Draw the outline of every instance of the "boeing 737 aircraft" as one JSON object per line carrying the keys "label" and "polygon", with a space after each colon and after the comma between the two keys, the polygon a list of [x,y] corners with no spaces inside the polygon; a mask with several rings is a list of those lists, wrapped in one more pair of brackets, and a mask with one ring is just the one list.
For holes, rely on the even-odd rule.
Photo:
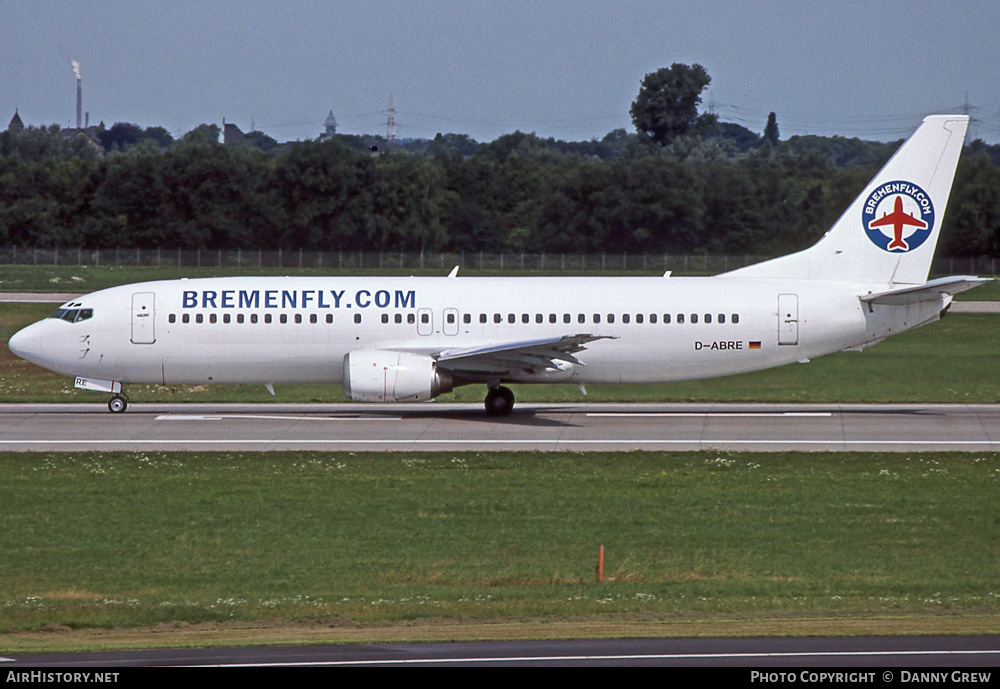
{"label": "boeing 737 aircraft", "polygon": [[455,269],[448,277],[231,277],[147,282],[101,290],[61,306],[50,318],[17,332],[8,343],[14,354],[53,371],[75,377],[77,387],[110,393],[109,410],[122,413],[127,405],[122,386],[129,383],[170,384],[242,383],[271,386],[286,383],[343,383],[346,396],[359,401],[399,402],[428,400],[464,384],[486,385],[485,409],[492,415],[509,414],[515,402],[508,383],[643,383],[714,377],[764,369],[844,350],[861,350],[891,335],[937,320],[956,294],[984,281],[970,275],[927,280],[968,123],[968,116],[944,115],[927,117],[825,235],[810,249],[711,277],[590,277],[460,278]]}

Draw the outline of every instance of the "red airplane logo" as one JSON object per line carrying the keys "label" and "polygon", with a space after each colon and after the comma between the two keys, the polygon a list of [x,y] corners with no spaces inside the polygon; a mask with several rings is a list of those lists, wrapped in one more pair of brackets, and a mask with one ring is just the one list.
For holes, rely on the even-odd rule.
{"label": "red airplane logo", "polygon": [[869,229],[891,225],[893,229],[893,239],[887,246],[887,250],[899,249],[906,251],[910,248],[902,237],[903,227],[907,225],[922,229],[927,228],[927,223],[914,217],[912,213],[908,214],[903,211],[903,201],[901,195],[897,195],[895,200],[893,213],[889,214],[883,213],[883,217],[869,222]]}

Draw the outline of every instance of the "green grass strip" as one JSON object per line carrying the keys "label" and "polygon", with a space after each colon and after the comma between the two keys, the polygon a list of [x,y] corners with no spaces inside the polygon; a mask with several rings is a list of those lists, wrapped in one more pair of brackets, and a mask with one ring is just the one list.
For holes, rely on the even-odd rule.
{"label": "green grass strip", "polygon": [[[105,453],[0,455],[0,632],[46,628],[137,627],[158,624],[306,619],[337,625],[374,625],[418,620],[595,619],[610,615],[715,617],[995,615],[1000,609],[999,528],[1000,454],[693,453],[419,453]],[[596,582],[598,548],[605,546],[605,582]]]}

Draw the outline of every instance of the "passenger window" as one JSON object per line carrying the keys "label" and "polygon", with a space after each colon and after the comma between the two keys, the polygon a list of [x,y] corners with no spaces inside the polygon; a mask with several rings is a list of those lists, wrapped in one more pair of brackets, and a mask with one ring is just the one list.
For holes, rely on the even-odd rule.
{"label": "passenger window", "polygon": [[409,313],[408,315],[407,313],[407,323],[413,325],[411,324],[415,324],[415,316],[413,313]]}
{"label": "passenger window", "polygon": [[556,314],[550,312],[549,317],[549,323],[553,324],[557,322],[557,319]]}
{"label": "passenger window", "polygon": [[[425,313],[420,315],[420,320],[422,324],[426,324],[429,323],[429,315]],[[357,317],[356,318],[356,322],[360,322]]]}
{"label": "passenger window", "polygon": [[297,325],[302,323],[302,316],[299,312],[294,315],[294,321]]}
{"label": "passenger window", "polygon": [[530,318],[529,314],[524,313],[526,314],[522,314],[522,323],[527,324],[530,322]]}
{"label": "passenger window", "polygon": [[705,324],[709,324],[712,322],[712,318],[711,314],[705,314],[704,319]]}
{"label": "passenger window", "polygon": [[593,323],[597,324],[601,323],[601,316],[602,315],[594,313],[596,314],[593,314]]}
{"label": "passenger window", "polygon": [[214,312],[209,315],[209,321],[212,325],[213,324],[217,323],[217,316]]}
{"label": "passenger window", "polygon": [[571,322],[571,318],[570,314],[567,313],[563,315],[563,322],[567,324]]}
{"label": "passenger window", "polygon": [[[267,324],[271,324],[272,322],[272,316],[269,312],[264,315],[264,323]],[[226,322],[228,323],[229,322],[228,318],[228,314],[226,317]],[[327,317],[330,318],[330,316]]]}
{"label": "passenger window", "polygon": [[542,314],[538,313],[536,314],[535,315],[535,323],[540,324],[544,322],[544,318]]}
{"label": "passenger window", "polygon": [[691,314],[691,323],[694,324],[698,323],[698,315],[696,314]]}
{"label": "passenger window", "polygon": [[498,324],[502,322],[502,318],[501,314],[497,313],[495,314],[494,315],[494,323]]}
{"label": "passenger window", "polygon": [[176,314],[169,314],[168,318],[168,322],[171,323],[175,323],[176,321]]}
{"label": "passenger window", "polygon": [[509,324],[513,324],[516,322],[516,318],[515,314],[511,313],[509,313],[507,317],[507,321]]}
{"label": "passenger window", "polygon": [[626,324],[630,323],[630,315],[628,314],[623,314],[622,317],[622,321],[625,325]]}
{"label": "passenger window", "polygon": [[455,314],[453,313],[448,313],[446,316],[446,321],[448,324],[452,324],[456,322]]}
{"label": "passenger window", "polygon": [[471,314],[467,313],[463,314],[463,323],[466,324],[470,324],[471,322]]}
{"label": "passenger window", "polygon": [[279,320],[280,324],[286,324],[287,322],[287,314],[283,313],[279,315]]}
{"label": "passenger window", "polygon": [[327,324],[331,324],[335,321],[334,320],[333,314],[328,313],[327,315],[326,313],[326,322]]}
{"label": "passenger window", "polygon": [[718,314],[718,321],[720,324],[724,324],[726,322],[726,318],[725,314]]}
{"label": "passenger window", "polygon": [[677,321],[675,321],[679,324],[683,324],[685,322],[685,318],[684,314],[678,314],[677,317]]}
{"label": "passenger window", "polygon": [[362,320],[362,316],[359,312],[354,315],[354,322],[357,324],[361,324]]}
{"label": "passenger window", "polygon": [[481,313],[479,317],[479,322],[483,324],[487,323],[487,314],[483,313]]}
{"label": "passenger window", "polygon": [[197,314],[196,315],[196,323],[200,323],[199,324],[203,323],[204,319],[203,314],[199,313]]}
{"label": "passenger window", "polygon": [[182,315],[182,322],[186,324],[190,322],[190,314],[186,313]]}
{"label": "passenger window", "polygon": [[318,320],[318,318],[317,314],[313,313],[314,314],[310,314],[310,323],[312,324],[316,324]]}
{"label": "passenger window", "polygon": [[[244,314],[237,314],[236,319],[236,320],[238,324],[242,324],[245,322],[245,318]],[[199,314],[199,318],[200,320],[200,316]]]}
{"label": "passenger window", "polygon": [[731,320],[732,324],[738,324],[739,322],[739,315],[737,314],[732,314]]}
{"label": "passenger window", "polygon": [[637,314],[636,317],[636,323],[640,324],[644,322],[644,318],[643,314]]}
{"label": "passenger window", "polygon": [[613,324],[615,322],[615,318],[614,314],[608,314],[607,317],[607,321],[609,324]]}
{"label": "passenger window", "polygon": [[663,323],[666,324],[670,324],[671,322],[671,314],[668,313],[663,315]]}
{"label": "passenger window", "polygon": [[254,313],[250,315],[250,322],[255,325],[258,321],[258,314]]}
{"label": "passenger window", "polygon": [[389,318],[388,314],[383,313],[381,316],[381,321],[384,325],[385,324],[389,323]]}
{"label": "passenger window", "polygon": [[656,324],[657,322],[657,314],[650,314],[649,318],[651,324]]}
{"label": "passenger window", "polygon": [[578,323],[582,324],[586,322],[586,319],[585,314],[580,313],[582,314],[578,314]]}
{"label": "passenger window", "polygon": [[231,315],[227,313],[223,315],[223,323],[228,325],[231,321]]}

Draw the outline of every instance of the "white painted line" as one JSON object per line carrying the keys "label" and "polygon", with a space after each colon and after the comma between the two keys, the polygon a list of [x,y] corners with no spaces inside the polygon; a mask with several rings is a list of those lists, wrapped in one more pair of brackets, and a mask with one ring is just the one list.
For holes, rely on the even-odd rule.
{"label": "white painted line", "polygon": [[389,439],[288,439],[284,438],[266,439],[142,439],[129,438],[124,439],[0,440],[0,445],[177,445],[182,444],[201,445],[314,445],[318,444],[345,445],[572,445],[610,446],[615,445],[698,445],[709,448],[727,445],[763,446],[770,445],[781,445],[892,446],[979,446],[1000,447],[1000,440],[845,440],[839,439],[763,440],[709,439],[583,439],[579,440],[555,439],[414,439],[407,440]]}
{"label": "white painted line", "polygon": [[[276,661],[272,663],[239,663],[214,665],[218,667],[256,667],[276,665],[287,666],[355,666],[397,665],[458,664],[549,662],[672,660],[778,659],[809,658],[821,659],[838,657],[845,658],[923,657],[934,656],[956,657],[965,656],[1000,655],[1000,650],[920,650],[904,651],[784,652],[737,653],[690,653],[656,654],[519,656],[422,658],[325,661],[306,661],[295,663]],[[989,677],[990,671],[977,675]]]}
{"label": "white painted line", "polygon": [[162,414],[155,417],[155,421],[218,421],[230,419],[267,420],[314,421],[359,421],[382,420],[402,420],[401,416],[383,416],[379,415],[331,417],[309,416],[290,416],[268,415],[236,414],[213,415],[177,414]]}
{"label": "white painted line", "polygon": [[821,418],[834,416],[831,412],[590,412],[585,415],[591,417],[738,417],[785,417],[808,418]]}

